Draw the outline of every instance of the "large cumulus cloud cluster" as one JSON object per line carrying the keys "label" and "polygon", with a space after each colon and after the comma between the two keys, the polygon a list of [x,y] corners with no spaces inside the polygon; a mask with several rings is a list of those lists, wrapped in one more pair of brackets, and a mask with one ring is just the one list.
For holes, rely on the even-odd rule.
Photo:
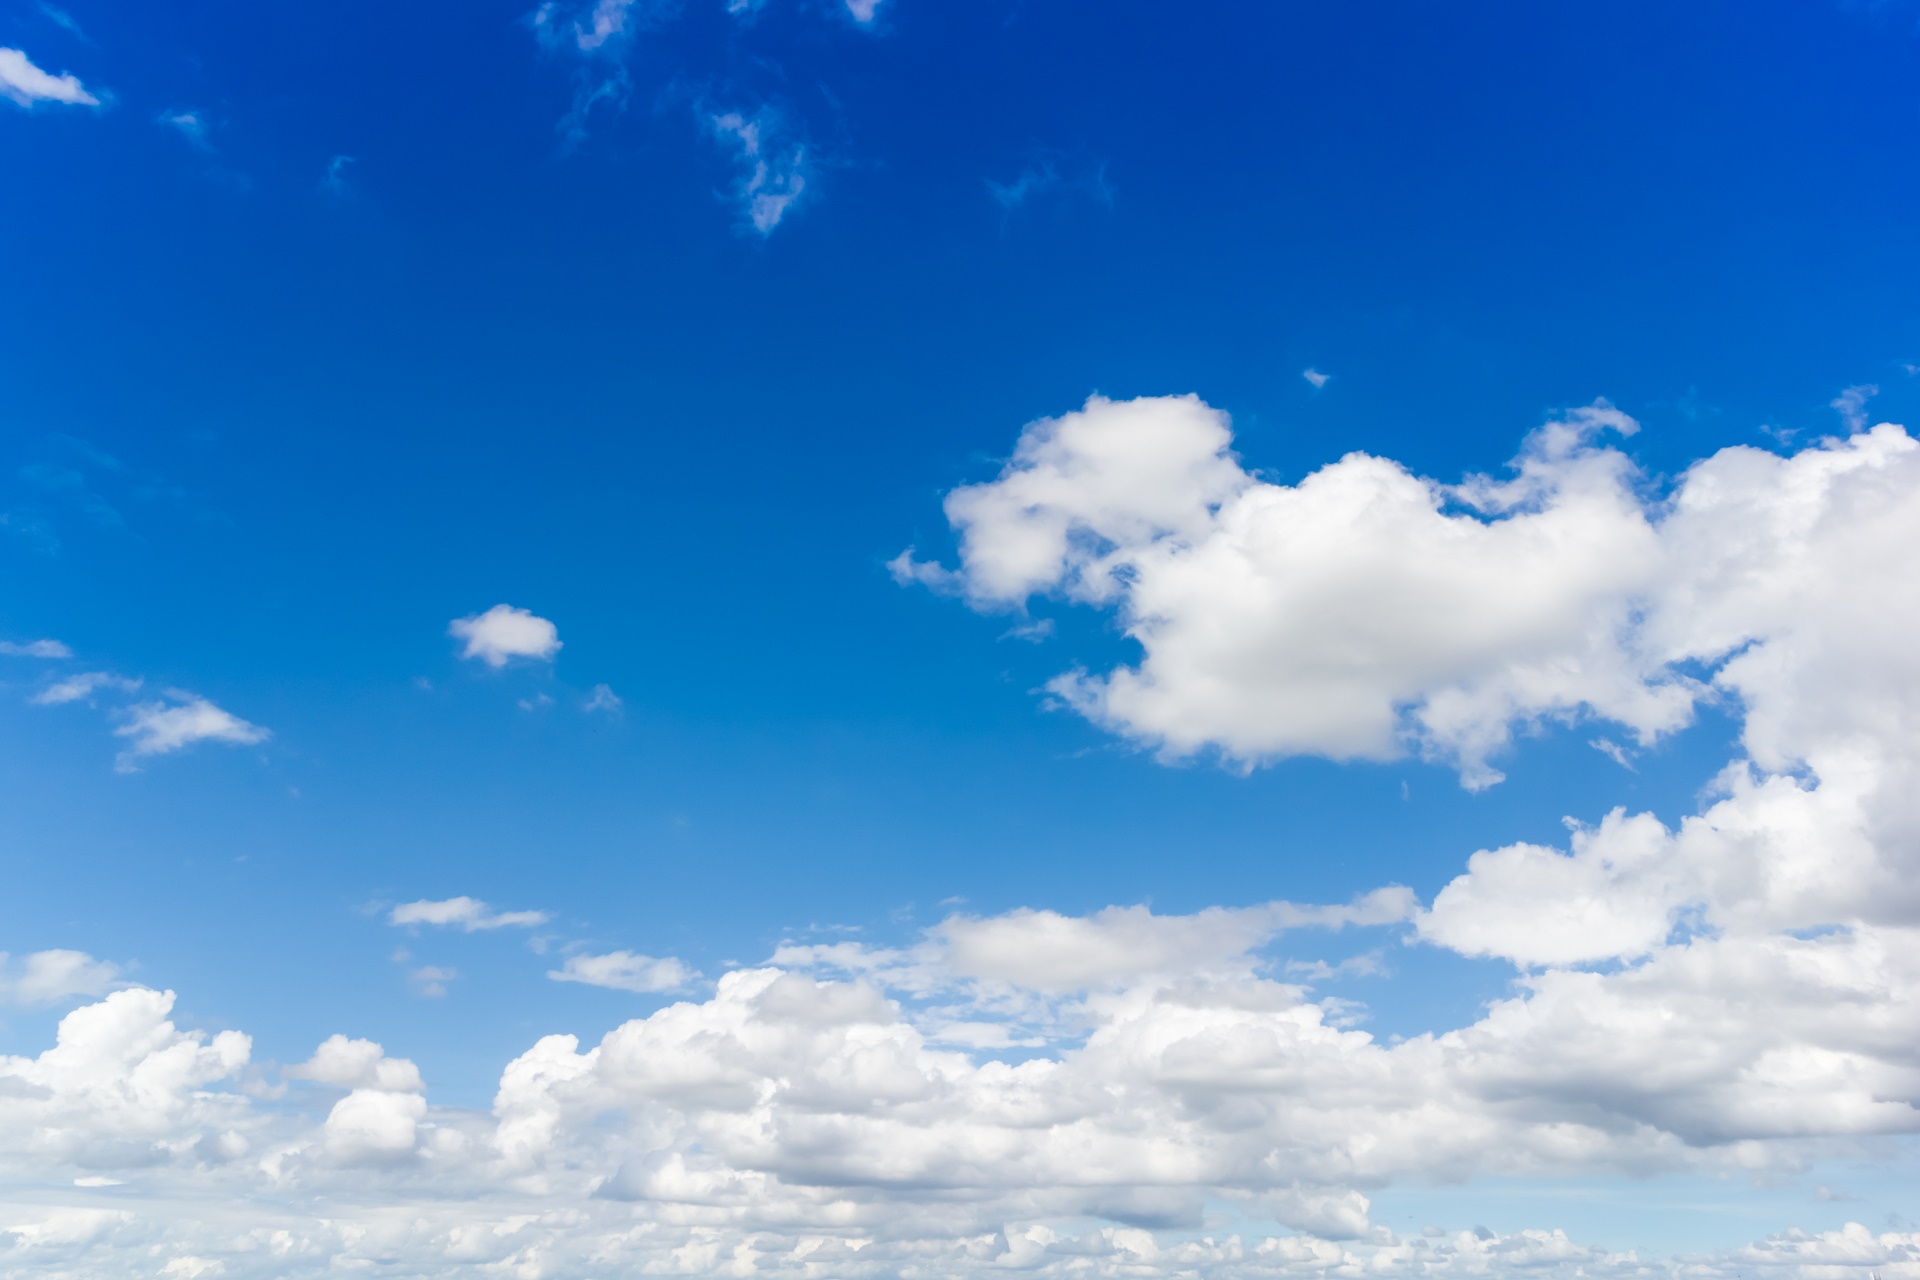
{"label": "large cumulus cloud cluster", "polygon": [[[1775,1176],[1920,1132],[1919,792],[1920,600],[1908,562],[1920,538],[1920,452],[1902,429],[1883,425],[1789,455],[1726,449],[1655,494],[1603,437],[1634,424],[1599,405],[1536,432],[1508,477],[1441,486],[1380,458],[1348,457],[1289,487],[1249,474],[1232,455],[1225,418],[1193,399],[1105,402],[1030,429],[999,479],[952,494],[959,567],[900,560],[899,572],[997,609],[1046,593],[1116,611],[1143,651],[1137,666],[1063,676],[1055,691],[1101,723],[1175,756],[1207,748],[1244,763],[1305,751],[1352,759],[1423,751],[1487,786],[1516,726],[1540,718],[1613,720],[1644,742],[1678,729],[1707,698],[1743,717],[1742,745],[1696,813],[1675,824],[1618,809],[1574,828],[1565,848],[1520,844],[1475,852],[1430,904],[1388,885],[1341,905],[1261,904],[1164,917],[1141,907],[952,917],[899,947],[793,944],[591,1044],[552,1034],[506,1065],[489,1114],[434,1106],[415,1064],[341,1035],[278,1075],[251,1062],[246,1037],[176,1029],[169,994],[126,987],[67,1016],[54,1049],[0,1061],[0,1274],[293,1276],[345,1269],[424,1275],[1155,1276],[1554,1274],[1920,1278],[1920,1234],[1791,1231],[1731,1252],[1672,1263],[1590,1248],[1555,1230],[1402,1237],[1373,1220],[1370,1193],[1402,1181],[1693,1171]],[[1514,989],[1470,1025],[1396,1041],[1369,1035],[1282,962],[1300,931],[1355,930],[1512,964]]]}

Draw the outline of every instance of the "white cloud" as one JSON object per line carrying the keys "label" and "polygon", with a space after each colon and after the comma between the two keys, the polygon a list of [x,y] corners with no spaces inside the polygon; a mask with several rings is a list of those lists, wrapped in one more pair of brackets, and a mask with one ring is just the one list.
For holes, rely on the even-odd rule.
{"label": "white cloud", "polygon": [[495,668],[504,667],[513,657],[550,661],[562,646],[555,624],[524,609],[498,604],[480,614],[454,620],[449,625],[449,634],[465,642],[462,658],[476,658]]}
{"label": "white cloud", "polygon": [[657,993],[678,990],[686,986],[696,975],[688,966],[674,957],[658,958],[620,950],[600,955],[578,954],[568,957],[561,969],[548,971],[547,978],[639,993]]}
{"label": "white cloud", "polygon": [[582,709],[589,712],[600,711],[616,717],[623,711],[624,702],[607,684],[594,684],[590,696],[582,703]]}
{"label": "white cloud", "polygon": [[51,639],[42,639],[24,643],[0,641],[0,655],[32,657],[50,659],[64,659],[73,657],[71,649],[61,642]]}
{"label": "white cloud", "polygon": [[270,736],[269,730],[238,718],[202,697],[175,690],[168,692],[168,700],[139,703],[125,710],[126,722],[115,729],[115,734],[132,740],[117,762],[122,771],[134,769],[141,757],[173,753],[205,740],[240,745],[260,743]]}
{"label": "white cloud", "polygon": [[434,998],[446,996],[447,984],[458,977],[458,971],[451,967],[428,965],[408,970],[408,978],[420,995]]}
{"label": "white cloud", "polygon": [[1310,367],[1302,371],[1302,377],[1317,390],[1324,387],[1331,379],[1331,375],[1322,372]]}
{"label": "white cloud", "polygon": [[457,927],[467,932],[507,927],[537,927],[549,919],[548,912],[532,910],[495,912],[484,902],[466,895],[443,900],[423,900],[397,905],[389,913],[389,923],[395,925],[428,925]]}
{"label": "white cloud", "polygon": [[745,225],[764,238],[775,229],[807,188],[807,147],[785,136],[790,130],[785,118],[768,107],[749,117],[735,111],[709,116],[709,124],[716,138],[734,149],[741,173],[733,189]]}
{"label": "white cloud", "polygon": [[117,965],[96,959],[84,952],[67,949],[49,949],[25,955],[17,964],[10,963],[6,952],[0,952],[0,1004],[30,1006],[51,1004],[76,996],[99,996],[115,986],[121,974]]}
{"label": "white cloud", "polygon": [[99,106],[99,100],[87,91],[79,80],[71,74],[53,75],[36,66],[23,51],[16,48],[0,47],[0,94],[23,107],[30,107],[43,101],[71,105]]}
{"label": "white cloud", "polygon": [[178,132],[191,146],[204,151],[212,151],[212,146],[208,136],[208,126],[204,117],[198,112],[183,110],[164,111],[158,118],[159,123]]}
{"label": "white cloud", "polygon": [[1839,413],[1844,424],[1850,432],[1859,432],[1867,426],[1866,402],[1879,393],[1879,386],[1872,384],[1861,384],[1848,387],[1831,403],[1831,407]]}
{"label": "white cloud", "polygon": [[417,1066],[409,1059],[387,1057],[381,1045],[366,1039],[351,1039],[336,1033],[322,1043],[307,1062],[288,1069],[285,1074],[290,1078],[308,1080],[328,1086],[350,1090],[367,1089],[389,1092],[421,1092],[424,1088]]}
{"label": "white cloud", "polygon": [[885,0],[845,0],[847,10],[856,22],[868,24],[874,21],[879,7]]}
{"label": "white cloud", "polygon": [[138,690],[143,683],[140,679],[121,677],[103,672],[88,672],[73,675],[55,682],[30,699],[36,705],[60,705],[89,698],[95,692],[103,689],[130,692]]}

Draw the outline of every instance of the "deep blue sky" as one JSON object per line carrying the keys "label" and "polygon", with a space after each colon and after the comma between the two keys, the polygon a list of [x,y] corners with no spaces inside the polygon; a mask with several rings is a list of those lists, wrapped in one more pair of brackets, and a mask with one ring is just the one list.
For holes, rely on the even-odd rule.
{"label": "deep blue sky", "polygon": [[[1677,818],[1727,752],[1717,718],[1661,749],[1672,765],[1626,780],[1577,733],[1551,731],[1504,762],[1511,782],[1473,797],[1440,768],[1293,762],[1245,776],[1133,754],[1034,694],[1049,675],[1126,656],[1107,619],[1067,609],[1047,645],[997,639],[1008,624],[893,585],[882,565],[907,544],[944,554],[943,490],[992,475],[1024,423],[1103,394],[1196,393],[1233,414],[1244,461],[1287,479],[1360,448],[1444,479],[1500,465],[1551,410],[1605,395],[1647,425],[1630,446],[1655,481],[1718,446],[1838,428],[1828,402],[1848,384],[1879,383],[1875,417],[1906,420],[1920,347],[1920,44],[1911,7],[1825,4],[1123,4],[888,0],[870,31],[826,5],[770,7],[744,26],[710,6],[667,15],[626,54],[624,103],[563,127],[576,99],[616,64],[541,48],[522,3],[252,5],[77,3],[82,40],[27,3],[0,11],[0,39],[112,96],[105,110],[0,110],[0,632],[72,645],[77,666],[195,690],[274,734],[261,748],[202,747],[122,775],[99,713],[24,705],[36,665],[10,658],[0,724],[0,929],[10,950],[81,947],[183,992],[182,1022],[252,1030],[261,1057],[300,1058],[332,1030],[372,1036],[419,1060],[444,1101],[484,1104],[502,1061],[548,1030],[598,1033],[647,1000],[547,982],[517,935],[400,938],[369,905],[457,894],[555,912],[566,937],[686,958],[710,973],[813,924],[905,937],[963,899],[971,910],[1335,900],[1395,878],[1430,896],[1478,846],[1560,836],[1563,813],[1592,820],[1622,798]],[[735,173],[700,112],[769,103],[808,145],[809,187],[770,236],[745,231],[728,193]],[[1363,992],[1383,1032],[1458,1025],[1507,971],[1407,949],[1393,963],[1447,979]],[[557,621],[565,646],[551,672],[458,662],[446,623],[504,600]],[[461,969],[444,1000],[413,995],[391,951]],[[1027,170],[1060,176],[1011,209],[992,194]],[[43,1043],[46,1019],[10,1014],[0,1050]],[[627,701],[619,722],[576,710],[598,682]],[[201,146],[165,119],[188,111],[206,124]]]}

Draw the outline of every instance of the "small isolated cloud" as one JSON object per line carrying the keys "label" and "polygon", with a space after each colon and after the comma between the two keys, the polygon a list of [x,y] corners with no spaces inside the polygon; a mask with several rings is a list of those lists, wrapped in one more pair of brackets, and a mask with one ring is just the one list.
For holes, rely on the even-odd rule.
{"label": "small isolated cloud", "polygon": [[1589,745],[1629,771],[1636,771],[1628,752],[1621,745],[1604,736],[1592,739]]}
{"label": "small isolated cloud", "polygon": [[98,106],[100,101],[87,91],[79,80],[71,74],[53,75],[36,66],[21,49],[0,47],[0,95],[23,107],[31,107],[42,102],[75,105]]}
{"label": "small isolated cloud", "polygon": [[604,712],[610,715],[619,715],[623,709],[624,702],[607,684],[601,683],[594,686],[589,697],[582,705],[584,710],[590,712]]}
{"label": "small isolated cloud", "polygon": [[58,681],[31,698],[33,704],[45,706],[61,705],[89,698],[94,692],[105,689],[130,692],[140,689],[142,681],[136,678],[119,677],[106,672],[87,672],[74,675]]}
{"label": "small isolated cloud", "polygon": [[455,620],[449,624],[449,634],[465,642],[461,657],[471,659],[476,658],[495,668],[504,667],[513,657],[550,661],[562,646],[555,624],[526,610],[502,603],[494,606],[483,613]]}
{"label": "small isolated cloud", "polygon": [[1072,162],[1058,155],[1045,154],[1028,163],[1013,180],[1003,183],[988,179],[985,184],[990,194],[1003,211],[1010,214],[1043,195],[1083,195],[1106,207],[1113,206],[1114,192],[1106,177],[1106,165],[1102,162]]}
{"label": "small isolated cloud", "polygon": [[1302,371],[1302,377],[1317,390],[1324,387],[1331,379],[1332,375],[1321,372],[1314,368],[1308,367]]}
{"label": "small isolated cloud", "polygon": [[636,993],[660,993],[683,988],[697,974],[675,957],[656,958],[620,950],[601,955],[580,954],[569,957],[561,969],[548,972],[547,977],[557,981],[574,982]]}
{"label": "small isolated cloud", "polygon": [[0,641],[0,655],[29,657],[49,659],[65,659],[74,656],[67,645],[52,639],[41,639],[24,643]]}
{"label": "small isolated cloud", "polygon": [[734,149],[740,173],[732,192],[740,207],[744,225],[763,237],[771,234],[807,187],[805,144],[785,137],[789,130],[783,118],[770,108],[764,108],[750,118],[737,111],[713,115],[708,119],[716,139]]}
{"label": "small isolated cloud", "polygon": [[51,949],[29,954],[16,963],[10,961],[6,953],[0,951],[0,1005],[25,1006],[47,1005],[75,996],[99,996],[114,987],[120,977],[121,970],[113,963],[97,960],[81,950]]}
{"label": "small isolated cloud", "polygon": [[420,995],[431,997],[443,997],[447,990],[446,984],[458,977],[458,971],[450,967],[427,965],[409,971],[408,977]]}
{"label": "small isolated cloud", "polygon": [[138,758],[172,753],[207,740],[239,745],[257,744],[270,736],[269,730],[242,720],[202,697],[173,689],[166,699],[137,704],[126,711],[127,721],[113,732],[131,740],[117,764],[123,773],[136,769]]}
{"label": "small isolated cloud", "polygon": [[213,151],[208,136],[208,125],[203,115],[192,110],[164,111],[158,118],[159,123],[178,132],[189,144],[202,151]]}
{"label": "small isolated cloud", "polygon": [[846,0],[846,8],[854,20],[861,24],[870,24],[874,21],[878,9],[883,0]]}
{"label": "small isolated cloud", "polygon": [[1859,432],[1867,426],[1866,404],[1868,400],[1879,393],[1879,387],[1875,384],[1860,384],[1846,388],[1829,406],[1838,411],[1849,432]]}
{"label": "small isolated cloud", "polygon": [[520,911],[494,912],[482,901],[466,895],[443,900],[421,900],[393,907],[389,914],[389,923],[393,925],[428,925],[457,927],[467,932],[508,927],[535,927],[549,920],[549,913],[542,911]]}
{"label": "small isolated cloud", "polygon": [[345,175],[348,167],[356,162],[356,157],[340,154],[331,157],[320,185],[322,191],[334,196],[346,196],[351,189]]}

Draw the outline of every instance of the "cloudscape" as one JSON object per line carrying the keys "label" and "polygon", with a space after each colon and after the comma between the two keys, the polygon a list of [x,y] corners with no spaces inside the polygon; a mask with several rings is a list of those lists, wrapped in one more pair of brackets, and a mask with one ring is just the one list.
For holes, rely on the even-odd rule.
{"label": "cloudscape", "polygon": [[0,13],[0,570],[0,1277],[743,1277],[1590,1277],[1596,1280],[1920,1280],[1920,438],[1920,240],[1920,14],[1898,4],[1481,6],[733,0],[294,6],[98,1]]}

